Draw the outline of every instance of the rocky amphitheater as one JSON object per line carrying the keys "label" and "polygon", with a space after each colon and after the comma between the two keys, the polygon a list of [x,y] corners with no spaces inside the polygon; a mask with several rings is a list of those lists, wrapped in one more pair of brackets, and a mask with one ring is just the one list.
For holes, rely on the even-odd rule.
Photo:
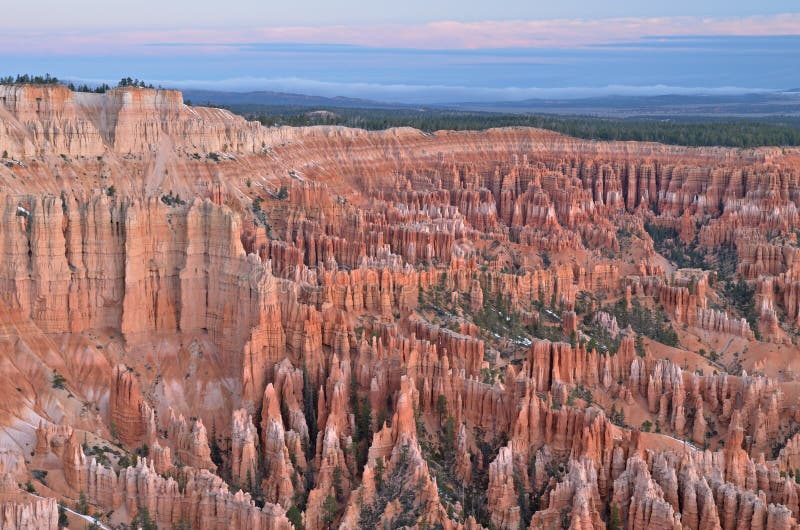
{"label": "rocky amphitheater", "polygon": [[0,87],[0,529],[114,528],[223,530],[338,529],[589,529],[784,530],[799,528],[800,515],[800,150],[775,148],[744,150],[587,141],[529,128],[425,134],[409,128],[374,132],[336,127],[266,128],[220,109],[186,106],[179,92],[125,87],[102,94],[74,93],[61,85]]}

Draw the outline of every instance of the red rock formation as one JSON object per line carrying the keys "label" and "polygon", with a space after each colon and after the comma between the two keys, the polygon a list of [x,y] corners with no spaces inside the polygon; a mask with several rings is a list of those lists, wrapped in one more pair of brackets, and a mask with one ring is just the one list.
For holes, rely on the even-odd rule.
{"label": "red rock formation", "polygon": [[502,447],[499,452],[497,457],[489,466],[489,482],[487,494],[488,508],[492,516],[492,524],[497,527],[509,530],[519,528],[520,520],[520,508],[517,503],[518,495],[514,482],[513,450],[509,447]]}
{"label": "red rock formation", "polygon": [[207,469],[214,472],[217,466],[212,462],[206,429],[201,420],[193,420],[190,426],[181,414],[177,418],[171,410],[168,427],[168,440],[172,444],[174,456],[177,464],[184,465],[200,469]]}
{"label": "red rock formation", "polygon": [[570,461],[570,467],[567,477],[550,492],[548,507],[533,514],[529,529],[546,528],[561,525],[565,518],[569,520],[570,528],[583,529],[597,529],[604,530],[606,526],[597,508],[602,504],[597,485],[597,477],[593,462],[587,459],[579,461],[575,460]]}
{"label": "red rock formation", "polygon": [[272,384],[269,384],[265,391],[262,412],[261,430],[262,436],[262,451],[266,470],[263,489],[267,500],[285,506],[291,506],[295,492],[292,480],[295,476],[295,471],[292,462],[292,456],[296,460],[298,456],[303,456],[302,447],[291,454],[286,444],[287,433],[285,432],[277,395]]}
{"label": "red rock formation", "polygon": [[[160,476],[146,459],[141,459],[137,466],[124,469],[116,480],[113,471],[94,464],[90,469],[90,483],[97,482],[98,488],[89,487],[89,498],[106,509],[125,510],[130,514],[138,513],[139,507],[146,507],[152,519],[160,525],[178,524],[182,521],[194,528],[213,530],[224,527],[240,529],[249,528],[265,530],[289,530],[291,526],[282,507],[272,504],[266,504],[260,510],[246,493],[239,491],[234,494],[229,491],[226,484],[218,477],[205,470],[198,471],[187,468],[181,479],[186,485],[182,487],[172,477],[166,478]],[[104,493],[113,492],[110,496]]]}
{"label": "red rock formation", "polygon": [[72,432],[63,448],[61,458],[63,465],[65,479],[68,486],[75,492],[86,492],[87,476],[87,460],[80,443],[77,438],[76,434]]}
{"label": "red rock formation", "polygon": [[154,439],[154,419],[153,412],[140,393],[137,380],[134,371],[123,365],[118,365],[114,370],[110,401],[110,412],[112,429],[123,443],[130,447],[134,447]]}
{"label": "red rock formation", "polygon": [[247,485],[248,489],[252,489],[257,476],[258,457],[257,446],[257,434],[251,418],[245,409],[237,409],[233,414],[231,433],[231,473],[234,484],[243,486]]}
{"label": "red rock formation", "polygon": [[[651,477],[646,465],[637,454],[628,460],[626,470],[614,481],[614,497],[611,505],[619,510],[623,527],[630,528],[651,528],[678,529],[683,528],[679,515],[674,513],[673,508],[665,499],[662,487]],[[703,528],[719,528],[719,523],[714,512],[703,513]],[[691,515],[684,524],[689,528],[701,528],[697,523],[697,519],[692,526]],[[692,501],[684,502],[688,505],[692,505]],[[713,499],[705,501],[713,503]]]}
{"label": "red rock formation", "polygon": [[[185,106],[178,92],[130,88],[80,95],[59,86],[0,86],[0,145],[9,152],[0,169],[0,386],[7,389],[0,412],[0,467],[20,484],[29,480],[48,500],[2,497],[3,520],[9,528],[51,527],[56,498],[74,503],[83,492],[97,509],[127,524],[143,506],[161,527],[284,529],[299,518],[307,529],[404,527],[479,528],[476,519],[500,527],[607,529],[618,514],[620,528],[794,529],[800,515],[799,448],[791,426],[798,421],[794,335],[800,322],[797,195],[800,155],[796,149],[737,150],[585,141],[525,128],[425,134],[407,128],[373,132],[334,127],[265,128],[218,109]],[[149,456],[120,471],[118,444]],[[676,332],[678,347],[659,344],[664,328]],[[676,268],[689,257],[711,270]],[[653,311],[661,305],[669,322],[655,322]],[[748,286],[724,278],[735,269]]]}
{"label": "red rock formation", "polygon": [[472,478],[472,458],[467,443],[466,425],[462,423],[458,435],[456,449],[456,476],[464,483],[470,483]]}
{"label": "red rock formation", "polygon": [[43,498],[36,495],[23,493],[18,487],[15,479],[11,474],[5,473],[0,478],[0,527],[4,530],[21,530],[28,529],[57,530],[58,526],[58,510],[55,498]]}
{"label": "red rock formation", "polygon": [[67,425],[60,425],[46,424],[40,420],[39,426],[36,431],[36,447],[35,452],[39,455],[46,455],[51,452],[55,453],[56,455],[61,456],[63,452],[63,448],[73,435],[73,428]]}

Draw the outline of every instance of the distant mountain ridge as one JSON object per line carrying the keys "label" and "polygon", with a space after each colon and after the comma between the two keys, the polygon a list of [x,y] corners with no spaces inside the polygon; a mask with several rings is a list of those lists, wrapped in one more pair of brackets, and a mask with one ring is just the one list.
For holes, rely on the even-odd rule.
{"label": "distant mountain ridge", "polygon": [[731,95],[703,94],[674,94],[643,96],[614,95],[574,99],[529,99],[517,101],[487,103],[479,102],[465,102],[448,105],[450,109],[512,113],[544,113],[578,115],[594,115],[608,117],[682,116],[737,117],[800,116],[800,90],[791,89],[785,91],[759,92]]}
{"label": "distant mountain ridge", "polygon": [[431,109],[461,111],[474,111],[515,114],[529,114],[589,115],[607,117],[678,117],[683,116],[740,117],[800,116],[800,88],[769,92],[757,92],[734,95],[700,94],[673,94],[646,96],[611,95],[585,98],[527,99],[516,101],[476,102],[455,102],[448,104],[417,105],[337,96],[331,97],[272,91],[256,91],[242,92],[189,89],[183,88],[184,99],[196,104],[206,104],[230,107],[252,107],[248,110],[265,110],[258,107],[296,107],[312,109],[381,109],[388,110]]}
{"label": "distant mountain ridge", "polygon": [[184,99],[196,104],[211,103],[217,105],[255,105],[278,106],[306,106],[310,107],[325,106],[330,106],[342,108],[367,108],[384,109],[411,108],[412,106],[399,103],[393,103],[339,96],[329,97],[271,91],[257,91],[241,92],[192,89],[182,89]]}

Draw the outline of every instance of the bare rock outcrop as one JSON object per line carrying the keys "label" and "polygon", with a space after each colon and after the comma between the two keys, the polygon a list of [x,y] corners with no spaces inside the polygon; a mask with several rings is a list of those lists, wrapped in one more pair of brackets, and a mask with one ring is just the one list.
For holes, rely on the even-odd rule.
{"label": "bare rock outcrop", "polygon": [[[264,127],[220,109],[186,106],[179,92],[125,86],[99,94],[74,93],[64,86],[0,86],[0,250],[0,453],[2,524],[9,528],[53,528],[56,502],[89,504],[108,527],[146,514],[162,528],[239,529],[434,527],[449,530],[492,528],[796,529],[800,514],[796,336],[800,318],[799,201],[800,154],[796,148],[690,148],[649,143],[584,141],[533,128],[425,133],[406,128],[368,131],[336,127]],[[18,488],[38,490],[41,500]]]}

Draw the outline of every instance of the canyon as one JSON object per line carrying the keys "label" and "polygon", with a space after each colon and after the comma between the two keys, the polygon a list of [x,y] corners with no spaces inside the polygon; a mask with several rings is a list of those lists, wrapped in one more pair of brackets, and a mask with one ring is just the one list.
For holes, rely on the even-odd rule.
{"label": "canyon", "polygon": [[581,140],[538,129],[513,128],[468,132],[391,129],[375,132],[329,126],[267,128],[221,109],[185,105],[179,91],[127,87],[96,94],[73,92],[61,85],[0,85],[0,529],[99,528],[318,530],[330,528],[551,529],[789,530],[800,526],[800,148],[727,149]]}

